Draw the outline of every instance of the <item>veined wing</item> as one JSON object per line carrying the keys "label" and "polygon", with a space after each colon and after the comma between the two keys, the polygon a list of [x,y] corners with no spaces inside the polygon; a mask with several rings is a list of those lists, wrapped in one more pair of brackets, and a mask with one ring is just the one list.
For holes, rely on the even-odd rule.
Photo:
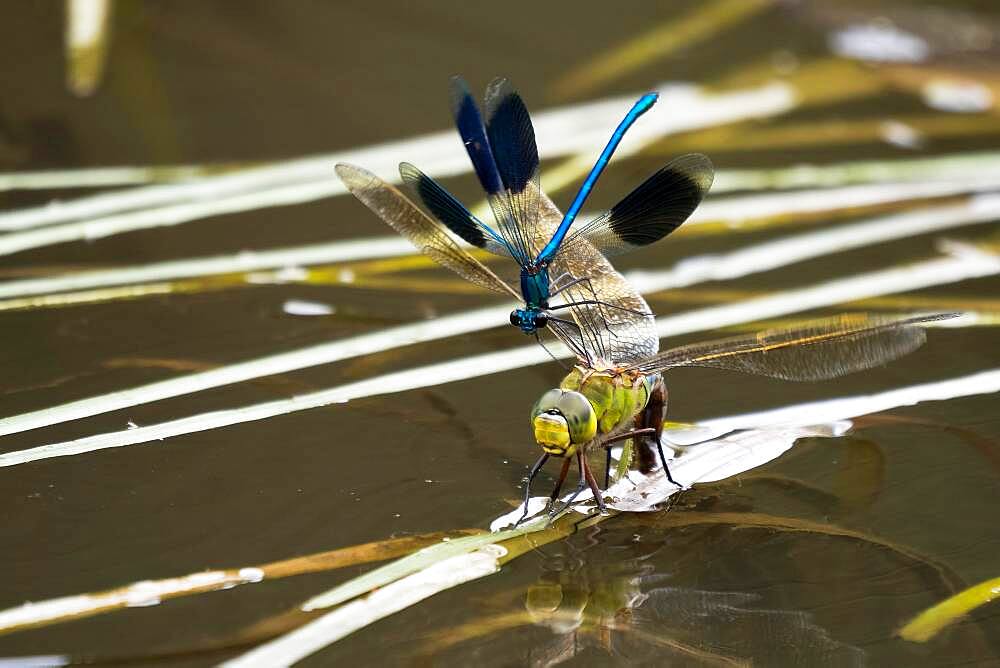
{"label": "veined wing", "polygon": [[450,95],[452,112],[455,123],[474,168],[476,174],[485,193],[492,195],[501,193],[504,186],[490,144],[485,125],[477,105],[466,82],[459,75],[451,78]]}
{"label": "veined wing", "polygon": [[[538,218],[538,201],[539,159],[531,120],[524,102],[505,79],[495,79],[487,89],[485,101],[486,118],[484,122],[464,80],[456,76],[452,81],[451,99],[455,122],[495,217],[498,234],[506,244],[504,251],[512,256],[519,265],[524,266],[532,261],[537,250],[532,241]],[[496,252],[497,248],[485,248]]]}
{"label": "veined wing", "polygon": [[356,166],[340,163],[335,168],[338,175],[349,191],[384,221],[424,253],[469,281],[484,288],[521,299],[520,294],[457,244],[443,226],[429,217],[396,188],[368,171]]}
{"label": "veined wing", "polygon": [[714,178],[714,169],[709,159],[701,154],[688,154],[676,158],[650,177],[604,214],[576,230],[563,242],[562,251],[585,239],[608,257],[656,242],[675,230],[692,214],[710,189]]}
{"label": "veined wing", "polygon": [[500,255],[510,255],[507,244],[493,229],[476,218],[462,203],[435,180],[410,163],[402,162],[398,168],[402,179],[438,221],[472,246]]}
{"label": "veined wing", "polygon": [[672,349],[629,367],[647,374],[685,366],[712,367],[795,381],[813,381],[837,377],[883,364],[910,353],[924,343],[926,335],[920,324],[954,317],[958,314],[944,313],[898,318],[863,314],[848,314],[813,321],[796,328],[767,330],[755,334],[693,344]]}
{"label": "veined wing", "polygon": [[[618,273],[603,255],[584,239],[566,251],[556,255],[550,267],[554,291],[575,279],[587,279],[558,294],[563,302],[576,304],[562,311],[557,307],[551,312],[557,316],[570,312],[573,325],[567,325],[550,321],[550,329],[582,358],[588,361],[598,358],[619,365],[634,363],[652,356],[658,351],[659,341],[650,307],[642,297],[622,275]],[[536,240],[547,241],[562,220],[562,214],[544,193],[539,192],[539,224],[536,230]]]}

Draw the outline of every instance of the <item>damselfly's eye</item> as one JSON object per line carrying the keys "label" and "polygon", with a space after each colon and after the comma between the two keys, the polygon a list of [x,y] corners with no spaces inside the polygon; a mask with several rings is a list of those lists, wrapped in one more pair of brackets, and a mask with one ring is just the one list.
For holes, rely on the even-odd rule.
{"label": "damselfly's eye", "polygon": [[534,322],[536,328],[542,328],[546,327],[549,317],[544,313],[539,313],[535,315]]}
{"label": "damselfly's eye", "polygon": [[520,327],[522,320],[519,312],[516,310],[511,312],[510,317],[510,321],[512,325]]}

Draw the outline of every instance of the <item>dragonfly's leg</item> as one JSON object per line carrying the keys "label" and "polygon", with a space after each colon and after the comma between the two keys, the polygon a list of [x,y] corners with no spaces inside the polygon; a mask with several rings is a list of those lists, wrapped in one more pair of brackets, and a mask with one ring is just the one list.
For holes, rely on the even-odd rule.
{"label": "dragonfly's leg", "polygon": [[604,488],[607,489],[610,484],[611,451],[610,447],[605,449],[606,459],[606,463],[604,483]]}
{"label": "dragonfly's leg", "polygon": [[606,447],[613,443],[642,435],[651,434],[655,433],[655,428],[649,427],[642,428],[633,429],[621,434],[606,439],[602,442],[602,446]]}
{"label": "dragonfly's leg", "polygon": [[563,462],[558,480],[550,496],[552,503],[557,500],[563,484],[568,474],[568,471],[572,461],[570,458],[565,458]]}
{"label": "dragonfly's leg", "polygon": [[606,513],[607,511],[603,498],[603,494],[597,483],[592,471],[586,458],[584,457],[581,461],[584,471],[585,478],[594,496],[595,501],[599,511],[602,514]]}
{"label": "dragonfly's leg", "polygon": [[531,483],[538,473],[549,457],[549,454],[545,453],[540,457],[532,467],[527,478],[525,486],[524,505],[523,515],[515,522],[514,527],[518,526],[520,523],[526,519],[528,512],[528,504],[530,497],[530,491]]}
{"label": "dragonfly's leg", "polygon": [[661,442],[664,416],[667,404],[667,391],[662,378],[657,378],[651,389],[650,396],[646,406],[639,414],[636,419],[636,428],[653,430],[647,434],[636,441],[643,446],[638,448],[640,460],[640,469],[643,473],[647,473],[655,468],[655,462],[652,458],[653,446],[658,454],[665,475],[670,482],[679,487],[684,488],[671,475],[664,453]]}
{"label": "dragonfly's leg", "polygon": [[654,428],[636,428],[615,436],[606,439],[601,443],[601,447],[604,447],[606,451],[606,465],[605,488],[609,487],[609,479],[611,460],[611,445],[616,442],[629,439],[640,435],[656,433]]}
{"label": "dragonfly's leg", "polygon": [[577,452],[577,458],[580,468],[580,480],[576,488],[567,501],[551,509],[549,513],[549,517],[555,517],[571,506],[575,499],[586,488],[588,484],[586,477],[584,460],[582,452]]}

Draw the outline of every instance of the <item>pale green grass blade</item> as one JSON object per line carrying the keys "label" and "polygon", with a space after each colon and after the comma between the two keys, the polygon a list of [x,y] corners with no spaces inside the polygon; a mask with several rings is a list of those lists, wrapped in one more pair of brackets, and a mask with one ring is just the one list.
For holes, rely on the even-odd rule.
{"label": "pale green grass blade", "polygon": [[[401,371],[291,398],[192,416],[171,421],[0,454],[0,466],[12,466],[39,460],[137,444],[262,419],[365,397],[381,395],[437,385],[518,368],[547,361],[549,355],[537,345],[524,347]],[[657,320],[660,336],[674,336],[829,306],[847,301],[946,284],[1000,273],[1000,257],[966,247],[960,255],[944,257],[782,292],[749,301],[705,308]],[[633,280],[641,292],[658,290],[657,280],[639,276]],[[51,416],[42,411],[30,414],[39,424],[51,421]],[[568,356],[567,351],[555,347],[554,354]],[[435,323],[426,323],[428,330],[434,331]]]}
{"label": "pale green grass blade", "polygon": [[[72,402],[58,406],[0,419],[0,436],[265,376],[333,362],[362,354],[370,354],[409,344],[428,341],[496,326],[505,321],[510,304],[479,310],[310,347]],[[692,285],[701,281],[730,279],[841,251],[918,234],[992,220],[1000,216],[1000,195],[982,195],[962,204],[937,207],[876,218],[864,222],[787,237],[727,253],[686,259],[670,270],[655,272],[633,272],[628,275],[642,293]],[[662,333],[673,335],[755,320],[768,316],[752,317],[752,306],[763,302],[752,300],[750,309],[736,321],[716,319],[720,309],[737,308],[728,306],[696,311],[660,320]],[[883,294],[920,288],[919,283],[908,288],[909,272],[894,275],[896,283]],[[702,324],[684,326],[685,317],[702,318]],[[968,269],[989,263],[987,255]],[[780,303],[786,293],[781,293],[768,301]],[[956,280],[962,280],[963,272],[957,268]],[[359,254],[363,247],[351,247]],[[789,313],[779,307],[778,314]],[[278,256],[288,261],[289,255]]]}
{"label": "pale green grass blade", "polygon": [[[132,230],[180,224],[208,216],[313,201],[346,192],[332,172],[336,162],[357,163],[392,182],[399,181],[397,163],[408,156],[420,159],[422,170],[436,178],[469,173],[471,166],[460,142],[450,130],[404,140],[314,157],[297,159],[177,184],[149,186],[0,214],[0,230],[17,231],[48,225],[52,227],[48,234],[11,235],[0,247],[0,255],[72,240],[92,239]],[[665,86],[663,92],[674,97],[672,113],[651,114],[628,137],[622,148],[662,135],[786,112],[796,105],[790,88],[778,83],[714,95],[694,86]],[[622,109],[632,103],[634,96],[622,96],[558,108],[532,115],[537,135],[545,139],[540,148],[543,159],[592,150],[606,141],[608,128],[617,125]]]}

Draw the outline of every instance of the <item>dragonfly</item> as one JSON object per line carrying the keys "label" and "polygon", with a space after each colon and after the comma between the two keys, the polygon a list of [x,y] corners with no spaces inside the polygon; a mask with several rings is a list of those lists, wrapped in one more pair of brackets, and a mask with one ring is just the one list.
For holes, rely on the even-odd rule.
{"label": "dragonfly", "polygon": [[[610,358],[581,358],[557,387],[543,394],[530,413],[535,440],[544,452],[530,470],[525,487],[524,510],[517,524],[527,518],[531,483],[550,457],[563,458],[563,465],[550,499],[552,517],[569,507],[580,493],[590,487],[599,512],[607,511],[588,458],[590,452],[605,450],[605,489],[609,483],[612,444],[633,438],[641,471],[648,473],[659,465],[670,482],[681,487],[671,476],[662,445],[663,420],[668,405],[664,373],[678,367],[705,367],[735,371],[792,381],[816,381],[834,378],[887,363],[916,350],[927,339],[923,324],[958,316],[954,313],[936,313],[901,317],[856,313],[809,321],[797,327],[771,329],[751,334],[682,346],[646,356],[624,343],[609,341],[605,349],[613,352]],[[581,478],[574,492],[560,506],[556,503],[574,457],[577,462]],[[580,324],[584,329],[595,327],[594,321],[583,320]],[[588,333],[594,337],[606,337],[605,331],[597,330]]]}
{"label": "dragonfly", "polygon": [[[570,232],[570,228],[630,126],[657,102],[657,93],[645,93],[621,120],[569,207],[553,224],[553,205],[540,188],[539,159],[533,126],[524,101],[505,78],[497,78],[486,89],[483,115],[462,78],[454,77],[451,82],[451,107],[455,123],[495,219],[492,227],[481,220],[439,183],[408,162],[400,164],[400,177],[439,225],[434,225],[415,214],[404,216],[397,196],[386,183],[373,181],[372,175],[357,167],[340,163],[336,171],[349,190],[387,223],[426,254],[475,284],[505,293],[512,292],[491,277],[484,282],[481,264],[445,239],[447,229],[478,250],[514,259],[520,271],[513,295],[524,304],[510,312],[510,323],[537,339],[540,328],[561,329],[555,336],[565,341],[565,330],[576,328],[575,319],[563,317],[557,311],[582,306],[599,306],[605,327],[612,329],[611,311],[629,310],[634,307],[598,298],[593,274],[603,268],[581,262],[580,254],[592,259],[594,248],[606,258],[654,243],[678,228],[698,206],[710,188],[715,174],[709,158],[700,154],[682,155],[661,168],[606,212]],[[550,303],[559,295],[563,303]]]}

